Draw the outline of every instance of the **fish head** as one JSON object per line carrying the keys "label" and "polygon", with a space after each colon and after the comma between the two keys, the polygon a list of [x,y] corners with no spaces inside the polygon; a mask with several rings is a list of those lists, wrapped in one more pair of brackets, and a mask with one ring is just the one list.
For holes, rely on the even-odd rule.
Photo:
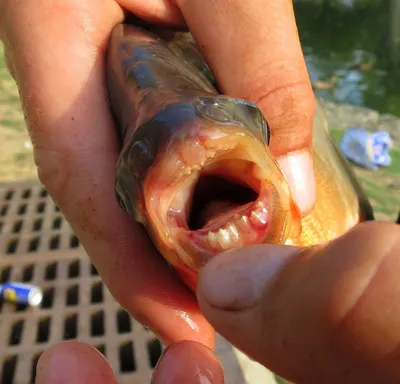
{"label": "fish head", "polygon": [[203,96],[186,102],[169,105],[145,124],[138,128],[125,143],[118,165],[116,187],[118,201],[123,208],[145,226],[157,248],[170,264],[190,270],[195,274],[213,256],[224,251],[248,245],[263,243],[283,243],[288,238],[294,238],[300,234],[300,213],[291,196],[288,184],[269,148],[269,127],[260,110],[252,103],[223,96]]}

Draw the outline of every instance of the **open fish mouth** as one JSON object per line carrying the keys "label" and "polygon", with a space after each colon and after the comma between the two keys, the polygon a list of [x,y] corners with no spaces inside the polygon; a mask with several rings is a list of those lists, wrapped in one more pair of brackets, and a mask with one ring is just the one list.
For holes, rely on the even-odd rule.
{"label": "open fish mouth", "polygon": [[228,157],[212,160],[199,171],[195,173],[176,197],[172,201],[167,215],[173,218],[177,226],[183,230],[181,236],[185,236],[199,246],[217,251],[228,249],[233,247],[260,241],[266,236],[270,209],[267,190],[257,175],[259,171],[257,164],[248,160]]}
{"label": "open fish mouth", "polygon": [[[269,237],[285,233],[284,227],[287,223],[275,219],[273,213],[273,208],[276,203],[281,208],[286,206],[288,212],[293,203],[280,173],[277,178],[278,167],[269,154],[266,145],[248,133],[238,129],[228,133],[219,132],[213,136],[197,135],[175,143],[168,153],[150,172],[148,181],[156,192],[147,198],[146,206],[154,224],[160,228],[167,228],[166,237],[179,256],[188,266],[197,269],[206,263],[210,257],[223,251],[267,241]],[[154,189],[155,185],[161,186],[169,183],[169,187]],[[153,215],[157,209],[159,214]],[[280,212],[280,217],[286,216]]]}

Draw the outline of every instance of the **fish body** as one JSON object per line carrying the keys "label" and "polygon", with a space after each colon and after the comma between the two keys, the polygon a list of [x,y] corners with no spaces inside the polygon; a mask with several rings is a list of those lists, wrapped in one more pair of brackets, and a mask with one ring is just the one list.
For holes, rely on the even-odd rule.
{"label": "fish body", "polygon": [[372,210],[350,167],[330,138],[323,108],[318,104],[314,125],[313,151],[317,188],[317,203],[308,216],[302,217],[291,195],[287,181],[269,149],[269,127],[260,110],[253,103],[219,94],[212,72],[189,34],[174,34],[164,39],[146,30],[128,25],[118,25],[112,33],[107,56],[107,86],[110,105],[114,113],[121,136],[122,148],[116,171],[116,197],[122,208],[144,226],[161,254],[175,268],[186,283],[194,290],[198,270],[213,256],[223,251],[247,245],[263,243],[282,243],[308,246],[325,242],[339,236],[361,221],[372,218]]}

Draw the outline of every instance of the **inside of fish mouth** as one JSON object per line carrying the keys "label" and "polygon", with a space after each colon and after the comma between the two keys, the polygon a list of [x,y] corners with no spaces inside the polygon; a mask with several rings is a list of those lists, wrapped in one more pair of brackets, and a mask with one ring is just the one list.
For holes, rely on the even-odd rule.
{"label": "inside of fish mouth", "polygon": [[188,217],[188,226],[189,230],[194,231],[205,228],[219,219],[237,213],[246,208],[250,203],[254,203],[258,196],[258,192],[252,188],[237,180],[219,175],[203,173],[200,176],[195,186]]}
{"label": "inside of fish mouth", "polygon": [[255,173],[256,164],[249,160],[225,157],[214,159],[207,163],[189,179],[172,200],[169,212],[175,219],[178,226],[192,232],[216,231],[229,224],[235,222],[243,216],[249,216],[253,210],[260,197],[261,182]]}

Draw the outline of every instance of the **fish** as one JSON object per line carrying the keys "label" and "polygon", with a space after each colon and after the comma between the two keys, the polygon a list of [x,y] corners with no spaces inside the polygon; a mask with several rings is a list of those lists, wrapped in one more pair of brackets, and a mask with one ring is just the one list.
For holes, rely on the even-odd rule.
{"label": "fish", "polygon": [[372,207],[349,164],[331,138],[325,113],[318,99],[313,128],[313,155],[317,189],[315,206],[307,215],[301,214],[290,192],[288,183],[269,147],[271,138],[269,125],[258,106],[249,101],[222,94],[206,60],[189,32],[158,32],[149,28],[123,23],[116,26],[111,33],[106,58],[106,85],[109,103],[115,119],[121,141],[121,152],[116,166],[115,195],[121,208],[143,226],[157,250],[190,289],[195,290],[199,271],[211,258],[222,252],[260,243],[296,245],[306,247],[324,243],[340,236],[360,222],[373,219]]}

